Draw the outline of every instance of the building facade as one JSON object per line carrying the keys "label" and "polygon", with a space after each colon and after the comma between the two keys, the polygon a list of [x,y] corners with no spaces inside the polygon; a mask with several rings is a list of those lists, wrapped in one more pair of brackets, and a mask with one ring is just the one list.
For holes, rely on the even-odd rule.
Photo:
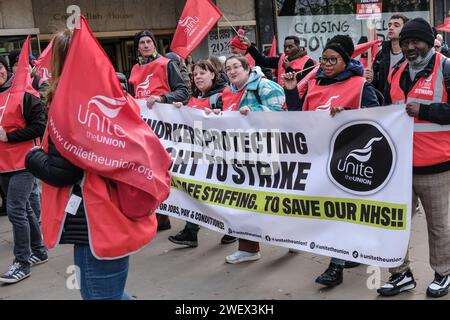
{"label": "building facade", "polygon": [[[136,58],[133,46],[133,37],[140,30],[151,30],[155,35],[159,52],[163,54],[168,51],[179,18],[186,2],[186,0],[38,0],[0,0],[0,54],[5,54],[10,51],[19,48],[26,35],[33,34],[32,49],[34,54],[38,55],[50,41],[55,32],[64,28],[77,9],[73,5],[79,7],[82,15],[86,17],[89,24],[94,33],[110,58],[117,71],[127,73],[131,70]],[[238,0],[214,0],[216,4],[226,18],[222,18],[193,54],[194,59],[206,57],[211,54],[218,55],[228,55],[228,42],[235,35],[231,25],[236,29],[243,28],[250,39],[257,42],[257,17],[258,13],[255,8],[259,2],[272,4],[272,1]],[[265,23],[270,20],[272,25],[268,28],[272,36],[274,31],[274,15],[272,11],[269,15],[270,19],[265,18]]]}
{"label": "building facade", "polygon": [[[128,74],[136,60],[133,39],[135,33],[142,30],[150,30],[155,34],[159,52],[163,54],[169,50],[171,41],[186,0],[0,0],[0,54],[5,55],[12,50],[19,49],[26,35],[32,34],[32,52],[37,56],[50,41],[54,32],[64,28],[75,12],[71,4],[79,7],[81,12],[87,19],[94,33],[110,58],[117,71]],[[329,38],[336,33],[345,33],[353,37],[355,44],[362,35],[367,35],[367,21],[357,20],[355,16],[356,0],[212,0],[225,15],[204,40],[193,54],[194,59],[204,58],[210,55],[229,55],[228,43],[235,34],[230,24],[236,29],[242,28],[246,30],[246,35],[258,45],[260,49],[265,49],[271,45],[273,35],[277,34],[278,48],[282,48],[284,37],[288,35],[297,35],[312,56],[317,58]],[[441,24],[446,16],[450,15],[450,0],[383,0],[383,16],[375,23],[378,36],[384,38],[387,31],[387,19],[396,12],[401,12],[410,17],[422,16],[436,26]]]}

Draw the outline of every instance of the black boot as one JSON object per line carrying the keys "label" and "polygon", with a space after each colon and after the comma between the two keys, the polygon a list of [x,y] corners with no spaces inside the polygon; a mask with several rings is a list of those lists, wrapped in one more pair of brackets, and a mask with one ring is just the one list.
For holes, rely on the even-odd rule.
{"label": "black boot", "polygon": [[338,285],[343,282],[343,266],[332,263],[330,263],[330,264],[323,274],[322,274],[314,281],[317,283],[330,287]]}

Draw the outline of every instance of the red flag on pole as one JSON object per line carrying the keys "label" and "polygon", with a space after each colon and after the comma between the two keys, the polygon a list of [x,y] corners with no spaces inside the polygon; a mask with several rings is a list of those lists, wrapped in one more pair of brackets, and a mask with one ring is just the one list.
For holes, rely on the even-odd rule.
{"label": "red flag on pole", "polygon": [[317,64],[314,68],[314,69],[309,72],[299,83],[298,81],[297,88],[299,93],[299,97],[302,99],[308,88],[307,83],[308,85],[309,80],[313,79],[315,76],[317,72],[320,67],[320,64]]}
{"label": "red flag on pole", "polygon": [[7,103],[14,99],[11,97],[17,96],[22,97],[18,99],[21,101],[23,96],[25,92],[29,93],[39,98],[39,93],[33,89],[30,74],[29,62],[30,48],[30,36],[28,36],[22,47],[19,57],[17,69],[15,73],[11,87],[5,91],[0,94],[0,98],[6,97],[3,103],[0,102],[0,123],[3,123],[3,118],[8,107],[12,105]]}
{"label": "red flag on pole", "polygon": [[171,45],[171,50],[176,53],[182,58],[185,59],[199,44],[217,22],[222,15],[219,9],[209,0],[187,0],[187,1],[181,16],[173,39]]}
{"label": "red flag on pole", "polygon": [[51,70],[52,48],[52,42],[50,42],[46,48],[41,54],[35,63],[35,70],[36,75],[40,77],[43,81],[47,81],[51,79],[51,75],[50,70]]}
{"label": "red flag on pole", "polygon": [[377,40],[379,39],[369,42],[360,44],[355,46],[354,49],[355,50],[352,56],[352,58],[354,58],[361,54],[366,52],[367,51],[371,48],[374,50],[374,48],[375,46],[378,50],[378,44],[383,41],[381,39]]}
{"label": "red flag on pole", "polygon": [[[277,43],[275,35],[273,36],[272,45],[269,52],[269,57],[277,57]],[[272,73],[275,74],[276,70],[274,69],[272,69]]]}
{"label": "red flag on pole", "polygon": [[446,17],[444,20],[444,23],[441,25],[436,27],[436,30],[444,32],[450,33],[450,17]]}
{"label": "red flag on pole", "polygon": [[75,29],[56,92],[49,109],[49,123],[48,132],[58,151],[71,162],[85,170],[116,181],[118,185],[128,190],[128,194],[141,195],[128,200],[130,201],[124,205],[136,207],[136,200],[142,207],[156,209],[167,197],[170,190],[170,176],[168,170],[171,163],[170,157],[154,133],[135,111],[139,109],[135,101],[123,91],[113,67],[106,54],[92,33],[84,17],[81,17],[80,28]]}

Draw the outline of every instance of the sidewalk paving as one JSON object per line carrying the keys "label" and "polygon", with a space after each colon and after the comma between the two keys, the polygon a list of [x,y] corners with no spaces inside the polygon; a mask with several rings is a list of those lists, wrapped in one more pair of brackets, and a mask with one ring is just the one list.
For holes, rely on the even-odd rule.
{"label": "sidewalk paving", "polygon": [[[167,236],[175,234],[184,227],[184,221],[171,218],[172,229],[158,233],[154,240],[131,258],[129,274],[126,290],[139,299],[188,300],[208,300],[213,299],[236,300],[248,299],[252,300],[271,299],[295,300],[300,299],[348,299],[352,300],[397,299],[407,300],[416,299],[420,300],[427,299],[425,293],[427,287],[435,275],[428,263],[428,244],[425,217],[422,213],[413,219],[411,246],[412,269],[418,286],[410,292],[391,298],[378,297],[376,290],[369,290],[366,283],[369,276],[365,265],[344,271],[344,282],[336,288],[326,289],[315,283],[315,278],[326,269],[330,258],[304,252],[289,253],[287,248],[265,245],[261,246],[262,260],[235,265],[225,264],[225,256],[237,250],[237,243],[226,245],[220,244],[221,234],[202,228],[199,233],[199,246],[195,248],[187,248],[173,244],[167,240]],[[73,262],[72,245],[62,245],[49,252],[49,263],[33,267],[31,277],[13,285],[0,285],[0,299],[11,299],[76,300],[80,299],[79,290],[68,290],[66,284],[71,274],[66,272]],[[12,235],[10,223],[6,217],[0,217],[0,272],[5,272],[12,261]],[[389,275],[386,269],[381,269],[381,282],[388,280]],[[450,294],[440,299],[450,300]]]}

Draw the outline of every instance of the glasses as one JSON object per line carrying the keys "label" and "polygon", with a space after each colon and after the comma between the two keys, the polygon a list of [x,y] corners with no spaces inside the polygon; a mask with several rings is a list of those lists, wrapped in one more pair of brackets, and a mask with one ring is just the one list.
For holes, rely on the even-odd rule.
{"label": "glasses", "polygon": [[339,58],[335,57],[326,58],[322,57],[320,57],[319,60],[320,64],[325,65],[328,63],[329,64],[332,66],[336,65],[339,60]]}
{"label": "glasses", "polygon": [[240,67],[244,67],[240,64],[233,64],[235,65],[228,66],[225,68],[225,72],[228,73],[232,71],[233,70],[239,69]]}

